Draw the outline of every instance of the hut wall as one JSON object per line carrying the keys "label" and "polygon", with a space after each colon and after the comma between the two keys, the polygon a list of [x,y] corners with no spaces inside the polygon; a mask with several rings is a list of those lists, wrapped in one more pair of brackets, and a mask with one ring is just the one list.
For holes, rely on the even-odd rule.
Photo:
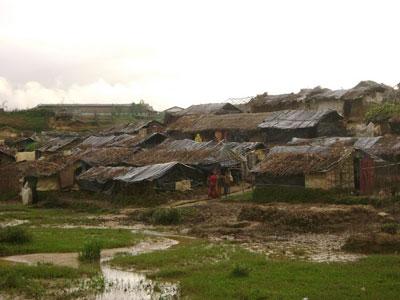
{"label": "hut wall", "polygon": [[309,128],[287,129],[282,129],[270,128],[262,129],[262,130],[264,134],[264,139],[265,143],[286,143],[290,141],[295,137],[300,138],[313,138],[317,136],[316,127],[312,127],[314,128]]}
{"label": "hut wall", "polygon": [[52,191],[59,190],[60,188],[59,179],[57,175],[52,175],[54,176],[40,177],[38,178],[37,185],[37,191]]}
{"label": "hut wall", "polygon": [[32,161],[36,160],[36,151],[32,151],[30,152],[17,152],[16,155],[16,160],[17,162],[26,161]]}
{"label": "hut wall", "polygon": [[328,189],[329,189],[328,184],[326,173],[318,173],[316,174],[310,174],[305,176],[305,187],[308,188]]}
{"label": "hut wall", "polygon": [[[15,164],[10,164],[3,166],[0,170],[0,193],[7,192],[19,192],[22,185],[21,185],[20,181],[21,175]],[[2,175],[6,173],[6,176]]]}
{"label": "hut wall", "polygon": [[60,188],[62,189],[72,187],[74,184],[75,174],[76,166],[73,164],[67,166],[59,172],[60,183]]}
{"label": "hut wall", "polygon": [[305,175],[305,186],[308,188],[316,188],[328,190],[331,189],[335,189],[352,190],[355,188],[354,179],[354,170],[353,159],[351,155],[332,169],[326,172],[317,173]]}
{"label": "hut wall", "polygon": [[121,193],[130,195],[134,195],[147,194],[159,191],[175,191],[177,186],[177,182],[181,182],[184,180],[188,180],[191,182],[190,184],[193,189],[197,187],[205,185],[205,178],[203,175],[203,173],[195,169],[186,168],[178,165],[171,169],[165,174],[159,178],[152,181],[148,181],[146,180],[138,182],[132,182],[132,183],[120,181],[115,181],[115,185],[113,191],[115,193]]}
{"label": "hut wall", "polygon": [[374,191],[374,178],[375,176],[374,161],[371,157],[367,156],[365,156],[360,160],[359,165],[360,169],[359,174],[360,178],[359,179],[359,185],[360,193],[364,195],[372,194]]}
{"label": "hut wall", "polygon": [[347,120],[355,122],[362,122],[368,109],[373,105],[375,104],[379,104],[383,102],[383,94],[381,93],[377,93],[373,96],[366,95],[363,98],[346,100],[345,102],[344,109],[344,116]]}
{"label": "hut wall", "polygon": [[194,140],[195,134],[186,132],[178,131],[179,130],[176,130],[168,132],[169,136],[174,139],[180,140],[185,139],[190,139]]}
{"label": "hut wall", "polygon": [[15,159],[12,157],[1,152],[0,153],[0,165],[4,165],[10,163],[15,162]]}
{"label": "hut wall", "polygon": [[303,175],[280,176],[275,176],[263,174],[260,174],[256,173],[255,176],[255,180],[256,186],[272,185],[293,186],[298,186],[305,187],[305,176]]}
{"label": "hut wall", "polygon": [[338,118],[337,114],[328,114],[324,119],[319,122],[316,128],[317,128],[317,136],[343,136],[347,133],[346,132],[344,125],[341,119]]}
{"label": "hut wall", "polygon": [[343,100],[337,99],[326,99],[324,100],[318,100],[308,101],[306,104],[306,109],[311,110],[324,110],[331,109],[336,111],[340,114],[343,114],[344,108],[344,104]]}
{"label": "hut wall", "polygon": [[400,191],[400,164],[394,164],[380,165],[374,164],[374,180],[373,193],[378,194],[382,191],[387,195],[397,195]]}
{"label": "hut wall", "polygon": [[273,104],[265,102],[266,103],[257,103],[257,101],[251,102],[250,103],[250,109],[251,113],[270,112],[284,110],[297,110],[306,109],[305,105],[303,102],[295,101],[281,101],[277,103],[273,103]]}

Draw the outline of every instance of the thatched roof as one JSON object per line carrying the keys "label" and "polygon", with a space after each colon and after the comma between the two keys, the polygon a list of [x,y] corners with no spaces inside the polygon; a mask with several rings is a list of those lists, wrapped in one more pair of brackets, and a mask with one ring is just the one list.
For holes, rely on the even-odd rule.
{"label": "thatched roof", "polygon": [[250,102],[252,106],[276,106],[288,104],[296,108],[296,103],[305,103],[314,101],[331,100],[345,100],[349,101],[358,99],[368,95],[372,95],[377,92],[383,92],[387,93],[395,90],[389,86],[383,84],[379,84],[373,81],[362,81],[349,90],[343,89],[333,90],[319,87],[319,86],[312,89],[303,89],[296,93],[272,95],[265,93],[255,96]]}
{"label": "thatched roof", "polygon": [[139,121],[116,125],[106,129],[100,132],[99,135],[107,136],[114,135],[130,134],[131,135],[137,134],[141,129],[146,128],[153,125],[162,126],[160,127],[164,126],[163,124],[156,120],[137,120]]}
{"label": "thatched roof", "polygon": [[178,161],[187,164],[198,164],[207,160],[220,148],[217,144],[208,142],[198,143],[191,140],[166,140],[166,141],[154,148],[140,151],[124,162],[130,165],[139,166],[158,163],[165,163],[173,161]]}
{"label": "thatched roof", "polygon": [[80,160],[91,166],[116,166],[122,164],[123,161],[129,159],[135,152],[135,150],[131,148],[115,147],[104,147],[106,148],[95,149],[85,152],[81,155]]}
{"label": "thatched roof", "polygon": [[368,149],[365,151],[367,152],[382,158],[386,160],[395,161],[399,161],[400,157],[400,136],[398,136],[386,135],[388,136],[378,137],[375,143]]}
{"label": "thatched roof", "polygon": [[257,126],[265,120],[271,113],[242,113],[240,114],[212,115],[197,115],[183,116],[173,123],[167,128],[167,132],[170,131],[178,131],[190,133],[194,133],[203,131],[208,130],[240,130],[244,131],[249,130],[257,130]]}
{"label": "thatched roof", "polygon": [[21,162],[16,164],[17,169],[25,176],[44,177],[55,175],[65,167],[65,165],[45,161],[37,160],[35,161],[27,161]]}
{"label": "thatched roof", "polygon": [[272,176],[284,176],[301,175],[319,172],[323,172],[328,170],[338,163],[338,162],[352,154],[353,150],[339,145],[335,147],[309,146],[288,146],[274,147],[263,161],[252,170],[252,172],[266,174]]}
{"label": "thatched roof", "polygon": [[193,105],[183,110],[174,113],[174,115],[179,116],[191,115],[212,114],[220,115],[224,114],[235,113],[241,113],[242,111],[233,105],[229,103],[210,103],[206,104],[203,104]]}
{"label": "thatched roof", "polygon": [[377,92],[381,92],[381,93],[392,90],[394,89],[386,85],[377,83],[373,81],[362,81],[359,83],[354,87],[346,91],[342,98],[345,100],[355,100],[363,97],[366,96],[375,94]]}
{"label": "thatched roof", "polygon": [[314,127],[321,121],[329,115],[333,115],[339,119],[343,118],[336,111],[332,110],[321,110],[317,111],[299,110],[284,110],[280,111],[271,112],[268,116],[258,127],[263,129],[268,128],[287,129],[310,128]]}
{"label": "thatched roof", "polygon": [[251,151],[264,147],[263,143],[226,143],[204,142],[200,143],[186,139],[184,140],[167,140],[158,146],[151,149],[140,151],[125,161],[127,164],[135,166],[140,166],[157,163],[164,163],[174,161],[178,161],[181,163],[192,165],[204,165],[218,163],[226,166],[240,163],[240,156],[244,156]]}

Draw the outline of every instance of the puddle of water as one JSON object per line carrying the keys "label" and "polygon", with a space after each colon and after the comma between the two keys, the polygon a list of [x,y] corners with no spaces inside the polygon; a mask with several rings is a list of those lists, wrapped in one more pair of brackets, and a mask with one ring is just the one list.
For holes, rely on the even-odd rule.
{"label": "puddle of water", "polygon": [[[93,295],[89,299],[104,300],[125,300],[132,299],[150,300],[157,299],[175,299],[179,297],[179,285],[170,283],[160,283],[149,279],[141,272],[119,270],[106,263],[118,253],[127,253],[131,255],[137,255],[159,250],[165,250],[174,245],[178,244],[178,241],[171,239],[160,237],[154,240],[143,241],[132,247],[109,249],[103,250],[101,254],[101,269],[104,280],[105,288],[101,294]],[[77,268],[79,265],[77,253],[41,253],[37,254],[33,254],[10,256],[2,259],[15,262],[31,264],[44,263],[49,263]]]}
{"label": "puddle of water", "polygon": [[0,228],[16,226],[21,225],[25,223],[28,223],[28,220],[24,220],[14,219],[12,220],[7,221],[3,222],[0,222]]}
{"label": "puddle of water", "polygon": [[340,236],[332,234],[299,234],[286,237],[287,238],[273,237],[271,236],[269,241],[261,243],[242,243],[243,247],[251,251],[262,253],[269,257],[283,256],[292,259],[302,259],[315,262],[352,262],[365,257],[365,255],[359,254],[347,253],[341,250],[341,248],[345,242],[347,235],[345,234]]}
{"label": "puddle of water", "polygon": [[101,267],[105,282],[105,288],[104,292],[96,296],[96,300],[138,300],[169,299],[176,299],[179,293],[179,289],[178,285],[169,283],[157,283],[147,278],[144,274],[119,270],[118,270],[107,265],[103,265]]}

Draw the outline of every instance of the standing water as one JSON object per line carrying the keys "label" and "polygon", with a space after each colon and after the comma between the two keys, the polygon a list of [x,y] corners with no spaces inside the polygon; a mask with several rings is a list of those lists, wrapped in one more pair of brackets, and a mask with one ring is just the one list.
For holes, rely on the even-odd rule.
{"label": "standing water", "polygon": [[[125,253],[131,255],[137,255],[159,250],[165,250],[174,245],[178,244],[178,241],[171,239],[158,236],[157,240],[153,240],[141,242],[132,247],[109,249],[103,250],[101,254],[101,269],[104,280],[104,290],[100,293],[89,297],[89,299],[104,300],[136,300],[175,299],[179,298],[179,288],[177,284],[167,283],[162,283],[148,279],[143,273],[131,271],[124,271],[110,266],[107,262],[113,258],[118,253]],[[78,253],[38,253],[36,254],[19,255],[6,257],[2,259],[11,261],[30,264],[45,263],[49,263],[73,267],[78,267]]]}
{"label": "standing water", "polygon": [[105,250],[102,254],[101,267],[105,283],[105,287],[104,292],[96,296],[96,300],[123,300],[127,299],[131,300],[143,300],[147,299],[151,300],[156,299],[175,299],[179,297],[179,290],[177,284],[165,283],[159,283],[151,280],[141,273],[119,270],[110,266],[106,262],[112,258],[114,254],[122,251],[131,255],[137,255],[150,252],[157,250],[164,250],[178,243],[176,240],[163,238],[155,242],[142,242],[132,248],[120,249],[117,252],[115,248],[110,251]]}

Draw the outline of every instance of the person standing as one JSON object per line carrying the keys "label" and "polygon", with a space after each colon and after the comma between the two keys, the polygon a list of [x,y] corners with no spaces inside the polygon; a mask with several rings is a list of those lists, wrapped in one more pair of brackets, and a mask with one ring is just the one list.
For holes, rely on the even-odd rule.
{"label": "person standing", "polygon": [[213,173],[209,176],[208,181],[208,198],[210,199],[214,199],[219,197],[218,188],[218,177],[215,170]]}
{"label": "person standing", "polygon": [[233,180],[231,173],[229,169],[227,169],[223,177],[223,182],[224,194],[226,198],[230,192],[230,187]]}

